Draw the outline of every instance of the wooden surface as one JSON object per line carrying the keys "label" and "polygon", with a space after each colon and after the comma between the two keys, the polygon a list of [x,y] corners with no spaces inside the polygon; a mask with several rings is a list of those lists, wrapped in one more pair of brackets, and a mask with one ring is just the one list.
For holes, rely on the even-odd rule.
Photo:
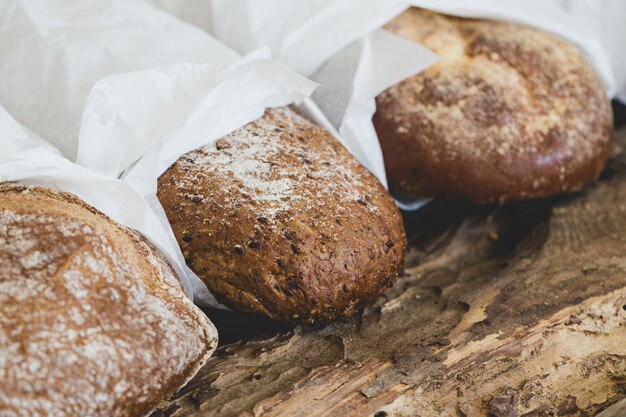
{"label": "wooden surface", "polygon": [[158,416],[220,416],[243,415],[268,416],[493,416],[502,417],[525,416],[626,416],[626,341],[626,131],[619,132],[616,139],[615,155],[598,183],[575,195],[500,207],[438,202],[405,217],[411,245],[405,274],[377,303],[357,318],[323,327],[295,327],[234,314],[212,313],[225,342],[252,334],[254,339],[223,345],[195,379],[158,412]]}

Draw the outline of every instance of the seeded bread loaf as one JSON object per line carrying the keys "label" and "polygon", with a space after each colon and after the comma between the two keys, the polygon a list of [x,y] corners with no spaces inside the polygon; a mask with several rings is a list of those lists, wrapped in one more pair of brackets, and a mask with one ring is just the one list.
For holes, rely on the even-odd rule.
{"label": "seeded bread loaf", "polygon": [[234,309],[263,314],[275,319],[299,322],[324,322],[354,314],[360,308],[374,301],[392,282],[402,267],[406,244],[401,217],[393,201],[376,178],[357,162],[330,133],[316,126],[288,108],[268,110],[263,117],[204,147],[184,155],[159,178],[158,195],[189,265],[204,281],[217,299]]}
{"label": "seeded bread loaf", "polygon": [[579,189],[598,175],[608,158],[612,133],[611,107],[602,85],[581,53],[572,45],[555,35],[512,23],[455,18],[423,10],[411,8],[389,23],[386,29],[431,49],[440,56],[440,61],[423,72],[392,87],[378,97],[374,122],[382,148],[391,190],[422,197],[467,198],[482,202],[501,202],[541,197]]}
{"label": "seeded bread loaf", "polygon": [[210,321],[190,302],[167,260],[139,235],[117,224],[76,197],[48,189],[5,183],[0,185],[0,416],[15,416],[146,416],[162,400],[174,393],[191,378],[216,347],[216,331]]}

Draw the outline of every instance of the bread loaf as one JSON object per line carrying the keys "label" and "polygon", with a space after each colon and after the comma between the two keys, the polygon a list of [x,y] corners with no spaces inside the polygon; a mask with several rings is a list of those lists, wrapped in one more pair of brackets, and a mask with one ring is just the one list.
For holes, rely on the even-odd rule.
{"label": "bread loaf", "polygon": [[612,131],[611,107],[602,85],[581,53],[572,45],[555,35],[513,23],[455,18],[423,10],[411,8],[386,25],[387,30],[430,48],[440,56],[440,61],[423,72],[392,87],[378,97],[374,122],[381,144],[391,190],[421,197],[466,198],[482,202],[501,202],[541,197],[579,189],[599,174],[609,154]]}
{"label": "bread loaf", "polygon": [[0,184],[0,416],[11,416],[146,416],[162,400],[175,392],[192,377],[216,347],[216,331],[212,324],[189,300],[168,262],[142,237],[118,224],[74,196],[49,189],[30,187],[14,183]]}
{"label": "bread loaf", "polygon": [[275,319],[299,322],[324,322],[354,314],[360,308],[374,301],[392,282],[402,267],[406,244],[401,217],[392,199],[377,179],[355,160],[331,134],[313,124],[288,108],[268,110],[263,117],[208,145],[183,156],[159,178],[158,195],[189,265],[203,280],[218,299],[234,309],[263,314]]}

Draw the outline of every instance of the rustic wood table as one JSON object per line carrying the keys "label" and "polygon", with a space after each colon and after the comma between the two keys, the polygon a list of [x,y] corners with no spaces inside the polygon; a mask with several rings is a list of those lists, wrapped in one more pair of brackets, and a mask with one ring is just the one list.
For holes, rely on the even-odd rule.
{"label": "rustic wood table", "polygon": [[626,298],[626,130],[617,131],[613,157],[597,183],[574,195],[499,207],[437,201],[417,212],[404,215],[410,244],[405,274],[379,301],[357,318],[322,327],[293,327],[235,313],[208,312],[221,332],[222,345],[198,375],[155,415],[160,416],[448,416],[452,417],[579,416],[626,417]]}

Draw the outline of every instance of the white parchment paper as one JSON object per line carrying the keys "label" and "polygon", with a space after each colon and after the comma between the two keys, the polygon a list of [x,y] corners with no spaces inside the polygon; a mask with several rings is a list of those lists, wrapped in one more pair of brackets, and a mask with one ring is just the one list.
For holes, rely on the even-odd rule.
{"label": "white parchment paper", "polygon": [[71,160],[75,158],[84,103],[95,82],[112,74],[147,69],[182,62],[209,62],[229,64],[240,58],[237,54],[194,26],[182,23],[169,14],[135,1],[24,0],[0,2],[0,101],[14,118],[54,144]]}

